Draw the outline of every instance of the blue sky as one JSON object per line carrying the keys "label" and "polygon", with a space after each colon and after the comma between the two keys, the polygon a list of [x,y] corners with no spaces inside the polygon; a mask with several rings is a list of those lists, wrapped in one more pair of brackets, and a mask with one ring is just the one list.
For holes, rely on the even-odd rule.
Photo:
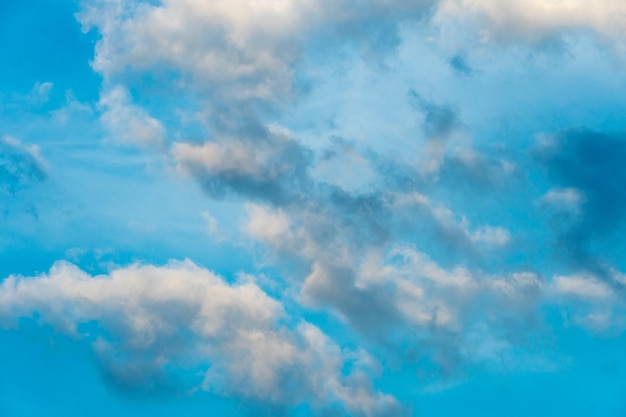
{"label": "blue sky", "polygon": [[626,416],[626,263],[624,259],[626,224],[626,38],[626,5],[613,0],[361,0],[232,0],[228,2],[195,0],[0,0],[0,311],[0,415],[10,417],[51,416],[388,416]]}

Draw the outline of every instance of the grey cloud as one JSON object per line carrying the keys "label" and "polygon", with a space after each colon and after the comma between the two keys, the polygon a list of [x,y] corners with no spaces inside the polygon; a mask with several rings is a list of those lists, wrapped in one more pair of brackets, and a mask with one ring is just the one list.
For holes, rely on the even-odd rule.
{"label": "grey cloud", "polygon": [[221,138],[214,142],[206,142],[201,145],[186,143],[175,143],[172,149],[172,154],[179,167],[194,178],[209,195],[215,198],[222,198],[230,194],[239,195],[255,200],[267,201],[276,204],[286,204],[294,200],[304,198],[303,193],[309,185],[308,170],[312,160],[310,151],[303,147],[286,132],[269,129],[259,129],[258,135],[251,137],[229,137]]}
{"label": "grey cloud", "polygon": [[[517,344],[506,331],[521,321],[529,324],[543,295],[541,279],[533,273],[517,273],[500,276],[491,276],[459,267],[446,270],[412,247],[402,247],[393,239],[386,241],[368,241],[359,236],[360,230],[346,227],[336,218],[329,219],[324,212],[309,213],[303,207],[286,211],[266,208],[251,210],[248,231],[253,237],[273,250],[289,254],[308,264],[296,285],[300,293],[300,300],[307,305],[332,311],[379,349],[383,349],[383,356],[390,360],[407,360],[414,363],[423,358],[430,358],[445,373],[456,374],[465,363],[489,362],[490,358],[480,352],[487,348],[469,336],[476,326],[504,351]],[[521,334],[529,327],[519,325]],[[321,216],[327,223],[316,221]]]}

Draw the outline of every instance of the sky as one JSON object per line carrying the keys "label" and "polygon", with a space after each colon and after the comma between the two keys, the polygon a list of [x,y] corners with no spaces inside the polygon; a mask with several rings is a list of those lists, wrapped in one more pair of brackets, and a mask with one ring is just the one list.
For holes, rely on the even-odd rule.
{"label": "sky", "polygon": [[263,416],[272,417],[625,416],[626,410],[626,119],[626,2],[613,0],[0,0],[0,417]]}

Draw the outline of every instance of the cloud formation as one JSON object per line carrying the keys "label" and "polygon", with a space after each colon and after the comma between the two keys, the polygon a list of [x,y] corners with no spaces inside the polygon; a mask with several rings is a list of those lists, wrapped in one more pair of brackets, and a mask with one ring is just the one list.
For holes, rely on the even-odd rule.
{"label": "cloud formation", "polygon": [[400,1],[367,0],[357,8],[348,1],[313,1],[307,0],[285,1],[265,0],[252,4],[245,0],[232,1],[226,4],[193,0],[175,1],[166,0],[158,3],[124,1],[100,1],[83,1],[83,10],[78,16],[86,30],[95,27],[103,35],[96,48],[94,68],[107,76],[122,73],[129,69],[135,71],[157,70],[157,72],[178,71],[190,77],[194,85],[227,93],[234,100],[257,99],[271,100],[290,96],[294,77],[294,65],[300,57],[310,35],[324,31],[337,32],[338,36],[349,37],[354,33],[364,38],[368,32],[363,30],[363,25],[369,22],[375,24],[391,18],[400,19],[423,14],[433,2],[425,0]]}
{"label": "cloud formation", "polygon": [[[59,262],[52,267],[49,273],[34,277],[9,276],[0,285],[0,320],[6,327],[21,317],[36,317],[40,323],[51,325],[55,330],[89,341],[115,383],[130,387],[162,385],[169,372],[205,366],[204,374],[200,379],[193,377],[188,389],[196,388],[193,383],[209,391],[222,395],[237,395],[264,403],[283,405],[295,405],[306,402],[318,408],[343,408],[352,415],[366,416],[399,415],[402,411],[394,398],[376,391],[367,384],[368,364],[367,354],[363,351],[352,359],[319,329],[310,323],[296,320],[293,328],[284,323],[289,320],[280,302],[268,296],[252,281],[229,284],[219,277],[189,261],[170,263],[162,267],[137,265],[113,271],[109,275],[91,276],[69,263]],[[345,373],[342,368],[352,361],[352,372]]]}

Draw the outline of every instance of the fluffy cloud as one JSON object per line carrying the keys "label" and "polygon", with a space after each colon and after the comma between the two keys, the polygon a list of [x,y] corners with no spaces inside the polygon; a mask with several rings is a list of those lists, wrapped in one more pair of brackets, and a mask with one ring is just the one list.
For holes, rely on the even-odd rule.
{"label": "fluffy cloud", "polygon": [[166,0],[159,3],[118,0],[84,1],[79,18],[86,30],[95,27],[103,35],[96,48],[94,68],[108,76],[121,73],[129,69],[137,71],[151,70],[178,71],[191,77],[196,85],[227,91],[229,96],[240,100],[251,98],[270,99],[289,96],[294,78],[293,64],[298,60],[310,34],[322,30],[341,33],[345,38],[356,32],[363,37],[362,24],[381,22],[392,16],[398,18],[416,16],[426,11],[431,1],[367,0],[355,8],[350,1],[272,0],[255,1],[237,0],[225,3],[194,0]]}
{"label": "fluffy cloud", "polygon": [[[294,327],[286,326],[287,317],[281,303],[267,295],[253,282],[227,283],[219,277],[189,261],[170,263],[162,267],[137,265],[113,271],[109,275],[91,276],[69,263],[59,262],[46,274],[30,278],[10,276],[0,284],[0,321],[5,325],[15,324],[18,318],[35,316],[39,322],[51,325],[57,330],[89,341],[109,372],[120,384],[140,386],[168,378],[166,373],[205,365],[207,369],[201,381],[195,381],[205,389],[223,395],[237,395],[264,403],[294,405],[306,401],[319,408],[343,408],[352,415],[369,416],[394,415],[402,412],[395,399],[375,391],[369,383],[370,367],[357,363],[360,356],[343,351],[315,326],[305,322],[295,323]],[[346,374],[342,368],[351,361],[354,371]]]}

